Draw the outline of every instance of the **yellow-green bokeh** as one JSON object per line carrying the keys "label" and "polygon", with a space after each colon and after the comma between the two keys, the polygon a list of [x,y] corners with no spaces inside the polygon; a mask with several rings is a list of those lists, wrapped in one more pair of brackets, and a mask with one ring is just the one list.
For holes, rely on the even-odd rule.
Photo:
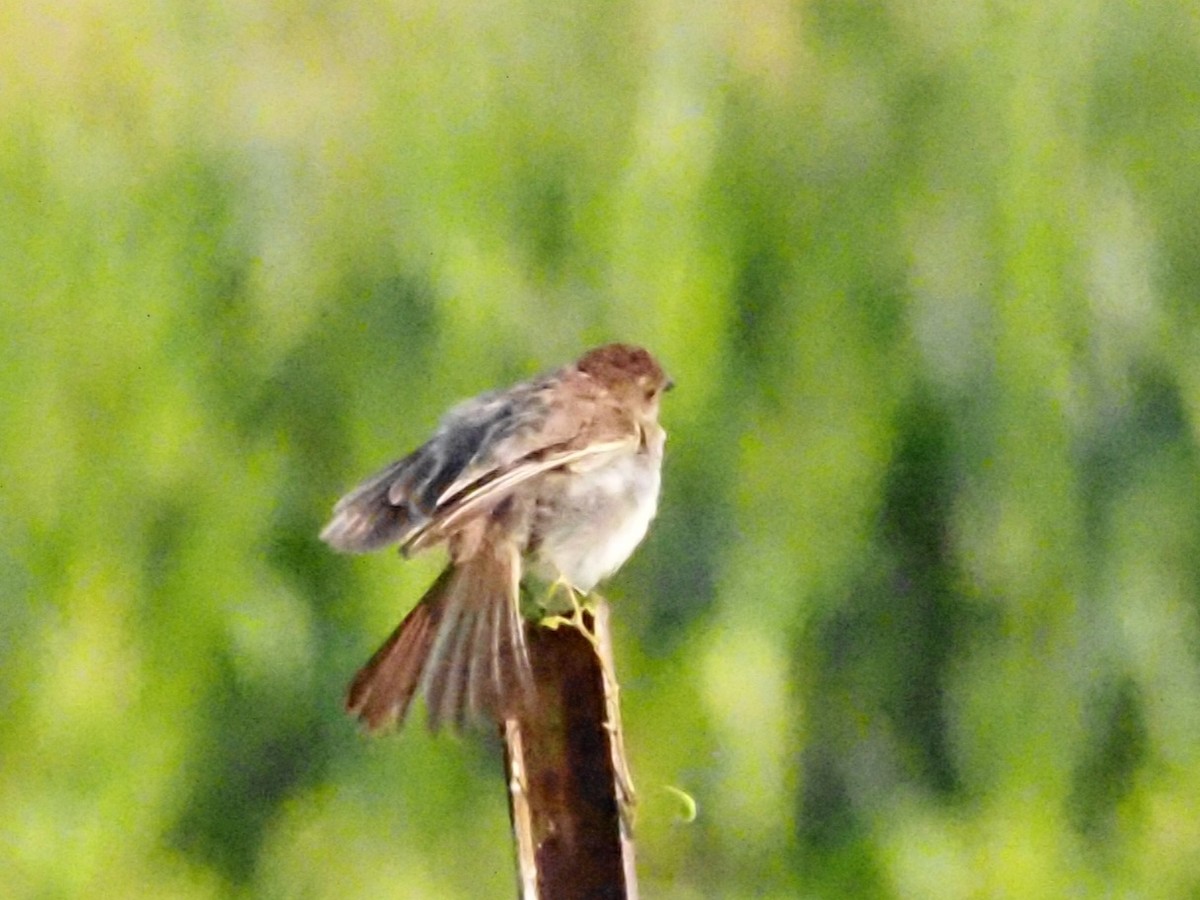
{"label": "yellow-green bokeh", "polygon": [[[1193,896],[1200,886],[1200,228],[1200,22],[1187,2],[669,2],[138,4],[109,0],[53,8],[19,0],[0,9],[0,593],[0,895],[7,897],[497,897],[516,892],[497,745],[486,737],[431,737],[420,728],[366,742],[338,710],[344,681],[436,574],[439,561],[335,557],[315,539],[332,501],[361,475],[418,444],[453,400],[569,360],[589,345],[622,338],[652,347],[679,384],[663,410],[670,437],[661,515],[646,544],[611,585],[629,750],[642,794],[637,836],[643,895],[663,898]],[[692,823],[674,788],[698,803]]]}

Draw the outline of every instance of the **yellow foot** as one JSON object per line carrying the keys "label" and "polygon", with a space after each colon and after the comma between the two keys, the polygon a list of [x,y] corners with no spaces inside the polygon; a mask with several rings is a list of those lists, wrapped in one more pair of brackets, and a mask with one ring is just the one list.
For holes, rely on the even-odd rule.
{"label": "yellow foot", "polygon": [[587,625],[584,619],[584,608],[577,590],[567,582],[560,578],[551,585],[545,599],[550,602],[556,592],[560,590],[566,594],[571,603],[572,611],[570,616],[554,615],[544,617],[541,621],[542,625],[553,630],[565,625],[575,628],[592,646],[599,653],[599,644],[595,631]]}

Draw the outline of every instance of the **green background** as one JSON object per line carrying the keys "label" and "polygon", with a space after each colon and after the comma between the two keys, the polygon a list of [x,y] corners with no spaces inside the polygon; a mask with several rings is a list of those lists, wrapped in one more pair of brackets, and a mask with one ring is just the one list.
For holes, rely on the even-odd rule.
{"label": "green background", "polygon": [[[678,383],[662,413],[670,435],[661,514],[645,544],[611,585],[628,746],[642,799],[637,821],[642,894],[654,898],[1200,896],[1200,18],[1191,2],[627,2],[82,3],[60,8],[19,0],[0,8],[0,894],[6,897],[510,897],[516,891],[497,745],[489,737],[430,737],[421,726],[369,742],[339,710],[345,681],[437,573],[439,560],[335,556],[315,539],[334,499],[359,478],[418,444],[452,401],[573,359],[586,347],[618,338],[650,346]],[[667,787],[684,789],[700,806],[692,825]]]}

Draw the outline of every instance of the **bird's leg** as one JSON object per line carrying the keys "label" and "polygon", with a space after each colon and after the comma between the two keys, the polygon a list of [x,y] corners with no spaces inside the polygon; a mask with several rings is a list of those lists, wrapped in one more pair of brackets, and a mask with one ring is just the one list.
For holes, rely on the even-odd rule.
{"label": "bird's leg", "polygon": [[584,620],[584,607],[580,600],[579,592],[563,578],[559,577],[549,588],[545,599],[550,600],[558,590],[563,590],[571,602],[572,612],[570,616],[554,615],[544,617],[541,621],[542,625],[553,630],[565,625],[573,627],[599,652],[598,640],[594,630],[588,627]]}

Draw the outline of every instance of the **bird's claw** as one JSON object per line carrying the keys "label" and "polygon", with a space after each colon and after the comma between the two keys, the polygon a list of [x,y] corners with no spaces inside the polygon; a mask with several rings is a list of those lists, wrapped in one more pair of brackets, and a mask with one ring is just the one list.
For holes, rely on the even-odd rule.
{"label": "bird's claw", "polygon": [[552,599],[555,593],[560,590],[564,592],[571,603],[572,609],[570,616],[557,614],[544,617],[541,621],[541,625],[555,631],[564,625],[572,627],[577,631],[599,652],[599,640],[593,628],[589,627],[584,618],[585,608],[581,602],[579,592],[571,585],[561,578],[551,585],[547,593],[547,600]]}

